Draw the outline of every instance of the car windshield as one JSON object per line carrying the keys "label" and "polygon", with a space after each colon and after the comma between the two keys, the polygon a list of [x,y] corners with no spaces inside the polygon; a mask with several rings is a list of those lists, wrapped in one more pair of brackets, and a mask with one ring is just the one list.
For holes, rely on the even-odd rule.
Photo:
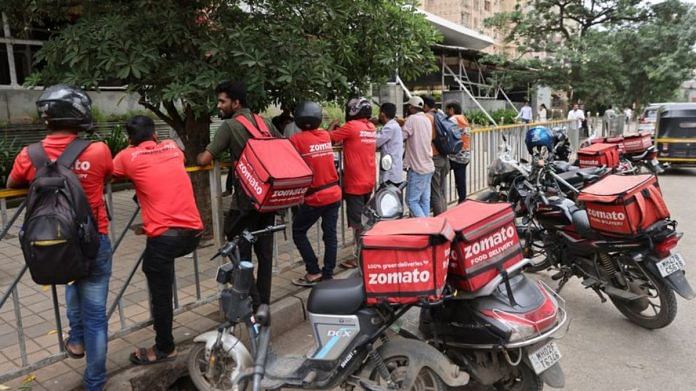
{"label": "car windshield", "polygon": [[655,109],[646,109],[644,116],[647,119],[654,121],[656,120],[657,112],[657,108],[653,108]]}
{"label": "car windshield", "polygon": [[671,118],[661,118],[659,126],[659,137],[680,138],[696,138],[696,111],[692,111],[690,116]]}

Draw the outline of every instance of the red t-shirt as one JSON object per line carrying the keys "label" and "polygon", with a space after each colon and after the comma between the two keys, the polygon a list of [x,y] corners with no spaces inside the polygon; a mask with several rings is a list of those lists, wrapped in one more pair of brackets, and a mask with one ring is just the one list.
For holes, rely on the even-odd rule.
{"label": "red t-shirt", "polygon": [[[310,194],[305,196],[304,203],[310,206],[324,206],[341,201],[341,190],[338,184],[338,175],[334,165],[333,150],[329,133],[326,130],[318,129],[310,131],[302,131],[291,136],[289,140],[295,147],[313,172],[313,180],[310,186]],[[312,193],[312,189],[316,189],[333,183],[334,185]]]}
{"label": "red t-shirt", "polygon": [[148,237],[155,237],[160,235],[169,228],[178,228],[203,229],[203,225],[196,205],[191,182],[184,165],[185,159],[183,153],[173,141],[167,140],[160,143],[149,141],[143,142],[137,146],[131,146],[118,153],[114,160],[114,176],[129,178],[135,186],[137,197],[142,209],[143,229]]}
{"label": "red t-shirt", "polygon": [[[105,179],[112,174],[113,168],[111,152],[106,144],[102,142],[93,142],[76,160],[73,169],[80,181],[98,225],[99,234],[108,234],[108,217],[103,196]],[[26,147],[24,147],[16,158],[10,176],[14,182],[29,183],[35,178],[36,170],[32,164]],[[71,141],[76,139],[78,135],[48,135],[41,142],[48,158],[53,161],[58,158]]]}
{"label": "red t-shirt", "polygon": [[343,142],[344,162],[344,189],[345,193],[353,195],[364,195],[372,192],[374,188],[376,180],[376,167],[375,163],[376,143],[376,130],[374,125],[367,119],[359,119],[346,122],[343,126],[330,133],[331,139],[334,143]]}

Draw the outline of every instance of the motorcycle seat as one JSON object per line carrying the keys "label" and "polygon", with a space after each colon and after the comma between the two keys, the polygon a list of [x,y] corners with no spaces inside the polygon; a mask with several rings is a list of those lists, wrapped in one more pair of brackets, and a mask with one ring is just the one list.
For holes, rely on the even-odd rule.
{"label": "motorcycle seat", "polygon": [[366,301],[366,297],[364,292],[363,281],[361,277],[356,275],[343,279],[335,279],[321,282],[313,287],[308,299],[307,307],[308,312],[315,314],[342,315],[351,315],[358,311]]}
{"label": "motorcycle seat", "polygon": [[587,212],[584,210],[574,205],[571,207],[569,207],[569,212],[572,218],[572,222],[578,234],[584,237],[592,237],[594,232],[591,228]]}

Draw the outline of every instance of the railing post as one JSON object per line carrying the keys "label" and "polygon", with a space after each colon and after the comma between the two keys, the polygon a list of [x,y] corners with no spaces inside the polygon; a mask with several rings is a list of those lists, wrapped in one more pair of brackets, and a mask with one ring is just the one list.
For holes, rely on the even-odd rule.
{"label": "railing post", "polygon": [[22,365],[23,367],[28,365],[26,346],[24,333],[21,315],[21,310],[18,290],[16,284],[12,289],[12,294],[17,330],[18,341]]}
{"label": "railing post", "polygon": [[222,207],[221,167],[219,162],[215,161],[213,164],[213,169],[209,171],[209,176],[211,199],[211,207],[214,241],[217,248],[221,247],[224,242],[222,227],[221,211]]}
{"label": "railing post", "polygon": [[106,184],[106,198],[107,208],[109,215],[109,232],[112,243],[115,241],[115,212],[113,200],[112,185],[110,182]]}
{"label": "railing post", "polygon": [[1,200],[0,198],[0,210],[2,222],[2,227],[4,228],[8,226],[7,205],[6,198],[2,198]]}

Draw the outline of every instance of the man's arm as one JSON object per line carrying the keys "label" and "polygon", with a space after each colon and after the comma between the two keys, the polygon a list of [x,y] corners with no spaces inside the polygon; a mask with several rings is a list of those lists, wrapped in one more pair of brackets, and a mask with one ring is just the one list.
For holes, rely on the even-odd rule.
{"label": "man's arm", "polygon": [[219,156],[224,150],[229,148],[231,137],[231,130],[227,122],[223,122],[216,132],[211,143],[206,148],[206,150],[198,154],[196,161],[198,165],[202,166],[210,164],[214,160],[215,156]]}
{"label": "man's arm", "polygon": [[27,180],[28,172],[31,168],[31,164],[26,147],[23,148],[15,159],[13,166],[7,180],[6,188],[23,188],[27,187],[29,181]]}
{"label": "man's arm", "polygon": [[348,126],[345,123],[344,125],[340,127],[335,130],[329,132],[330,136],[331,139],[333,143],[337,143],[342,141],[350,137],[352,133],[352,129]]}
{"label": "man's arm", "polygon": [[24,181],[19,181],[15,180],[12,176],[8,176],[8,178],[6,186],[8,188],[22,188],[26,187],[27,183]]}
{"label": "man's arm", "polygon": [[392,138],[394,133],[394,129],[390,126],[384,126],[381,131],[377,133],[377,137],[376,144],[377,148],[380,148],[385,144]]}

